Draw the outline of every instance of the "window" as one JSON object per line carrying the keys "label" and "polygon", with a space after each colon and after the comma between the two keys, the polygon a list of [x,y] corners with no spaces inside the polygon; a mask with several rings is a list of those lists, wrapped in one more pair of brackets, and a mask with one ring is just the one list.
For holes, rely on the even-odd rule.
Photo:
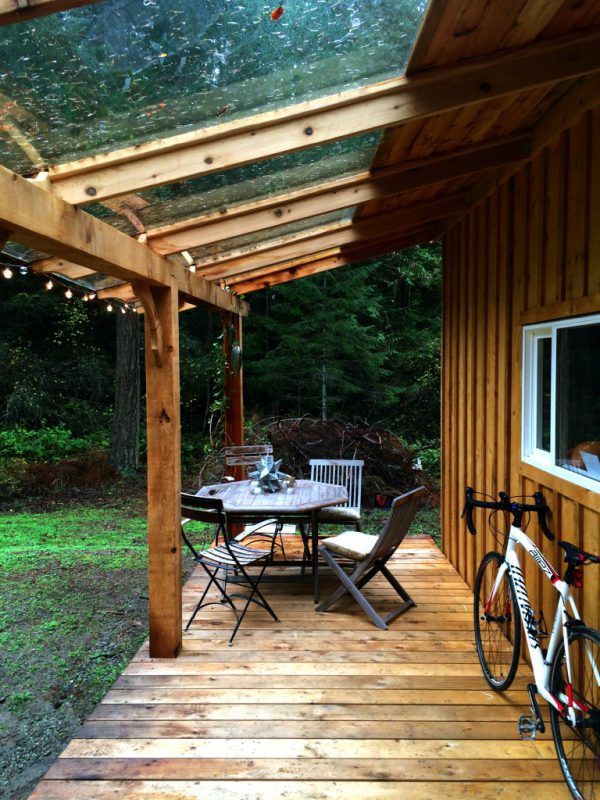
{"label": "window", "polygon": [[600,315],[524,327],[523,421],[523,460],[600,493]]}

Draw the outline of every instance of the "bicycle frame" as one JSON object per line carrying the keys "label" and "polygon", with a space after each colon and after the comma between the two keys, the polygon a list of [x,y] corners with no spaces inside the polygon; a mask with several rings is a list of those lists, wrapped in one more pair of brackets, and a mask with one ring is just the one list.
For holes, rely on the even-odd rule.
{"label": "bicycle frame", "polygon": [[[528,536],[518,527],[511,524],[504,561],[499,570],[489,599],[486,604],[485,613],[488,613],[497,590],[506,571],[515,589],[520,614],[531,660],[537,690],[543,698],[575,724],[575,711],[586,711],[573,698],[571,689],[572,683],[572,667],[570,658],[568,637],[569,633],[567,608],[570,607],[574,619],[580,622],[581,618],[571,592],[571,586],[563,580]],[[559,595],[557,607],[547,650],[545,655],[540,645],[534,612],[531,606],[518,555],[518,545],[522,546],[554,586]],[[568,681],[565,693],[560,693],[557,698],[550,693],[550,672],[553,659],[562,638],[564,640],[565,658]],[[600,672],[597,664],[593,662],[592,668],[596,678],[600,683]]]}

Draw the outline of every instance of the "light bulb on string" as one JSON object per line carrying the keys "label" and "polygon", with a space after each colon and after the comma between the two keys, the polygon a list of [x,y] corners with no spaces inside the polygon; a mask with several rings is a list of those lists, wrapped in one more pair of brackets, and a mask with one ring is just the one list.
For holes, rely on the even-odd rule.
{"label": "light bulb on string", "polygon": [[13,273],[11,269],[7,266],[3,269],[2,274],[5,279],[10,279],[13,277]]}
{"label": "light bulb on string", "polygon": [[73,297],[73,293],[70,288],[65,291],[65,296],[67,299],[71,299]]}
{"label": "light bulb on string", "polygon": [[26,276],[28,273],[28,269],[27,265],[20,265],[19,270],[21,276]]}
{"label": "light bulb on string", "polygon": [[111,312],[113,311],[113,307],[112,304],[109,303],[107,306],[107,312]]}
{"label": "light bulb on string", "polygon": [[193,273],[195,273],[197,268],[195,264],[193,264],[189,266],[189,271]]}
{"label": "light bulb on string", "polygon": [[88,302],[89,298],[87,294],[84,294],[82,298],[83,302]]}
{"label": "light bulb on string", "polygon": [[120,309],[122,314],[126,314],[126,309],[125,307],[121,307]]}
{"label": "light bulb on string", "polygon": [[54,285],[52,280],[50,278],[45,284],[45,289],[49,291],[50,290],[52,289]]}
{"label": "light bulb on string", "polygon": [[96,298],[96,294],[94,292],[90,292],[88,296],[89,300],[94,300]]}

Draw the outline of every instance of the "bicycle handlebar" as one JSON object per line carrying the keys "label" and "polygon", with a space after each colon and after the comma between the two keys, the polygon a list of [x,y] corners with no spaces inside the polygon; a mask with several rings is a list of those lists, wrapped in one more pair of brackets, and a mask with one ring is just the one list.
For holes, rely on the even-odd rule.
{"label": "bicycle handlebar", "polygon": [[476,534],[476,527],[473,520],[473,508],[480,508],[510,512],[513,517],[513,524],[517,527],[521,527],[523,514],[527,512],[533,512],[538,514],[538,520],[542,531],[549,540],[554,540],[554,536],[547,523],[547,514],[550,510],[545,501],[541,492],[533,493],[534,503],[520,503],[513,500],[504,492],[499,492],[499,501],[487,500],[480,500],[475,498],[475,490],[471,487],[467,487],[465,493],[466,499],[461,518],[466,518],[467,528],[472,535]]}

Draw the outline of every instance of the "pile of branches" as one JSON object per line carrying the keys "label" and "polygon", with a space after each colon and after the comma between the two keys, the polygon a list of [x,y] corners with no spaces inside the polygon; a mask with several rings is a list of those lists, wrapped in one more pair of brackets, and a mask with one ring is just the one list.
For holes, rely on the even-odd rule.
{"label": "pile of branches", "polygon": [[267,424],[267,437],[273,443],[275,457],[282,460],[282,470],[297,477],[308,477],[310,473],[309,458],[351,459],[364,460],[363,477],[363,505],[381,505],[381,498],[392,498],[420,485],[427,487],[430,504],[438,505],[439,495],[434,482],[421,470],[414,468],[418,454],[406,447],[404,443],[390,431],[365,424],[343,422],[335,420],[323,421],[307,416],[299,418],[278,420]]}

